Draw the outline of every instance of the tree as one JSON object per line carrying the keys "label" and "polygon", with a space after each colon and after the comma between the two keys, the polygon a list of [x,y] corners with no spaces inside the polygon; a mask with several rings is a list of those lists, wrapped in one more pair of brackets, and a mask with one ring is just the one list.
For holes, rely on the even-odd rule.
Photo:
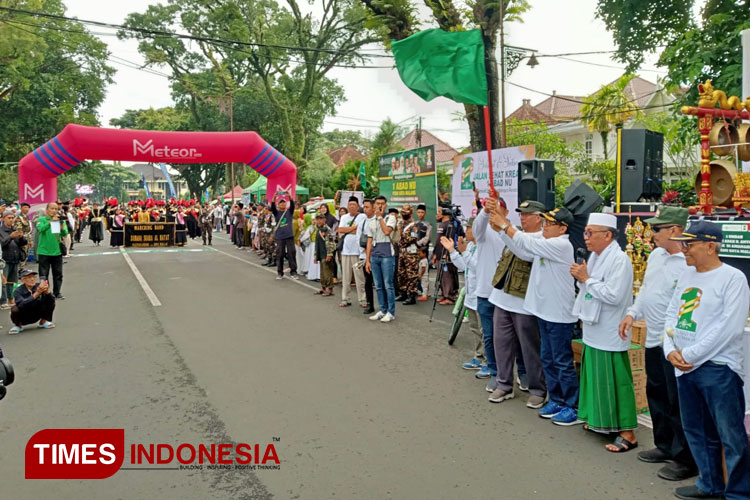
{"label": "tree", "polygon": [[[490,62],[487,69],[488,79],[488,87],[492,90],[489,96],[490,116],[493,144],[486,147],[490,148],[500,144],[501,131],[499,95],[500,87],[500,76],[496,59],[498,37],[501,27],[501,10],[503,22],[522,22],[521,15],[530,9],[530,4],[525,0],[502,0],[502,6],[498,0],[476,0],[471,4],[472,10],[458,8],[453,0],[423,0],[430,9],[433,19],[440,29],[447,31],[463,31],[468,26],[480,25],[485,49],[485,59]],[[417,32],[420,21],[417,17],[415,5],[409,0],[361,0],[372,12],[372,25],[378,26],[386,47],[390,47],[390,42],[403,39]],[[483,121],[478,106],[464,104],[465,118],[469,126],[471,147],[475,152],[485,148],[485,138]]]}
{"label": "tree", "polygon": [[625,93],[625,89],[634,76],[633,74],[625,74],[615,82],[602,86],[598,91],[582,99],[584,103],[580,108],[581,121],[588,127],[591,132],[597,132],[601,135],[604,151],[604,159],[608,159],[608,135],[613,128],[621,128],[623,123],[632,118],[641,118],[642,112],[632,98]]}
{"label": "tree", "polygon": [[[205,81],[195,77],[196,73],[208,75],[214,95],[231,96],[251,83],[260,87],[277,118],[281,140],[280,150],[303,170],[307,157],[307,137],[321,126],[323,120],[343,98],[343,90],[325,75],[336,65],[350,65],[364,60],[358,49],[376,40],[366,26],[366,12],[360,4],[344,0],[320,0],[315,10],[322,13],[319,17],[303,12],[297,0],[286,0],[286,8],[280,7],[275,0],[229,0],[219,3],[212,0],[169,0],[167,5],[152,5],[142,14],[129,14],[126,24],[141,31],[121,31],[119,36],[139,39],[139,49],[146,58],[147,65],[166,65],[170,67],[175,84],[183,87],[190,107],[194,109],[199,101],[207,97]],[[173,31],[175,25],[181,25],[194,39],[189,45],[181,38],[154,34]]]}
{"label": "tree", "polygon": [[674,112],[661,112],[641,117],[640,122],[644,128],[663,134],[664,140],[664,151],[674,168],[672,172],[681,180],[694,180],[700,166],[698,150],[695,146],[694,140],[690,135],[682,134],[682,116],[675,116]]}
{"label": "tree", "polygon": [[[687,86],[687,92],[680,92],[676,107],[685,104],[695,105],[698,99],[697,84],[711,78],[715,88],[723,90],[729,95],[741,95],[742,50],[740,40],[740,32],[750,27],[750,0],[704,0],[699,20],[692,20],[692,13],[696,5],[695,1],[662,0],[658,2],[646,0],[599,0],[597,13],[612,34],[618,49],[616,59],[626,63],[632,72],[642,65],[644,53],[655,52],[663,48],[657,65],[667,68],[666,85],[673,91]],[[681,120],[683,130],[687,124],[690,132],[680,132],[696,143],[700,137],[695,132],[695,119]]]}
{"label": "tree", "polygon": [[398,145],[398,141],[404,136],[405,129],[396,124],[388,118],[382,122],[378,131],[372,140],[372,151],[375,156],[378,156],[394,152],[402,148]]}
{"label": "tree", "polygon": [[[106,85],[110,82],[115,70],[106,64],[108,54],[105,44],[90,34],[80,23],[55,18],[37,17],[14,11],[3,11],[0,35],[0,117],[0,161],[17,161],[26,154],[61,131],[70,122],[97,126],[96,110],[103,100]],[[65,8],[61,0],[15,0],[2,5],[16,9],[38,11],[56,15],[65,15]]]}

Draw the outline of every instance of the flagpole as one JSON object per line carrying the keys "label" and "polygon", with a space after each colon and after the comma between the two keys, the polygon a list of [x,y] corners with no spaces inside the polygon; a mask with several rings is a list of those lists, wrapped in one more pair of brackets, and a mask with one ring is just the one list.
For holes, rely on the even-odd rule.
{"label": "flagpole", "polygon": [[491,123],[490,121],[489,104],[489,98],[488,100],[488,105],[483,107],[484,116],[485,132],[488,160],[489,182],[489,193],[491,198],[497,198],[497,194],[494,187],[494,179],[492,157]]}

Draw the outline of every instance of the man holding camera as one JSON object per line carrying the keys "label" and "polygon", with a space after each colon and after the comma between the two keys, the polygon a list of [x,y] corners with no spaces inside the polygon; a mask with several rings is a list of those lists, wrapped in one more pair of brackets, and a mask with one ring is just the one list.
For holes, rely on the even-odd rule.
{"label": "man holding camera", "polygon": [[51,329],[55,327],[52,318],[55,307],[55,299],[49,291],[49,283],[45,280],[40,283],[36,283],[37,272],[27,268],[21,271],[20,276],[22,284],[14,291],[15,303],[11,309],[10,319],[14,325],[9,331],[11,335],[20,333],[25,325],[39,321],[39,328]]}
{"label": "man holding camera", "polygon": [[284,271],[284,257],[288,260],[290,267],[290,275],[292,279],[298,280],[296,257],[296,248],[294,240],[293,227],[292,223],[295,206],[294,200],[290,200],[288,209],[286,199],[280,199],[277,208],[276,199],[280,196],[286,196],[289,194],[285,191],[277,191],[272,198],[271,208],[275,221],[275,235],[272,236],[276,242],[277,248],[276,258],[277,260],[277,280],[282,279]]}
{"label": "man holding camera", "polygon": [[12,211],[6,210],[3,214],[2,224],[0,224],[0,246],[2,246],[2,257],[5,262],[3,270],[3,274],[5,278],[2,290],[2,295],[0,299],[0,308],[5,309],[10,309],[13,305],[13,285],[18,281],[18,271],[23,249],[27,243],[23,232],[18,229],[14,229],[14,222],[15,216]]}

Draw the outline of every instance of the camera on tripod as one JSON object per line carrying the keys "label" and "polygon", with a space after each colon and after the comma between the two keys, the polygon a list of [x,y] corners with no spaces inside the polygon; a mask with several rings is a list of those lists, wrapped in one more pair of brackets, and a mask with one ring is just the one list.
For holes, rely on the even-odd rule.
{"label": "camera on tripod", "polygon": [[451,222],[460,222],[463,216],[460,205],[455,205],[450,203],[444,202],[440,202],[439,207],[441,208],[441,212],[443,216],[449,216]]}
{"label": "camera on tripod", "polygon": [[6,386],[10,385],[14,382],[15,378],[14,370],[12,365],[8,359],[3,357],[2,350],[0,347],[0,401],[4,398],[7,393],[7,389]]}

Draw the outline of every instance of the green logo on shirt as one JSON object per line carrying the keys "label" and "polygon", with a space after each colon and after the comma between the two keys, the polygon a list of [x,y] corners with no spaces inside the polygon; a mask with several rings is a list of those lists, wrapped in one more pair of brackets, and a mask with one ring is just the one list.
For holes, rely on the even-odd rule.
{"label": "green logo on shirt", "polygon": [[700,305],[700,299],[702,295],[702,290],[698,288],[688,288],[683,293],[681,297],[683,302],[680,308],[678,321],[676,327],[691,332],[696,332],[697,324],[692,319],[692,314]]}

